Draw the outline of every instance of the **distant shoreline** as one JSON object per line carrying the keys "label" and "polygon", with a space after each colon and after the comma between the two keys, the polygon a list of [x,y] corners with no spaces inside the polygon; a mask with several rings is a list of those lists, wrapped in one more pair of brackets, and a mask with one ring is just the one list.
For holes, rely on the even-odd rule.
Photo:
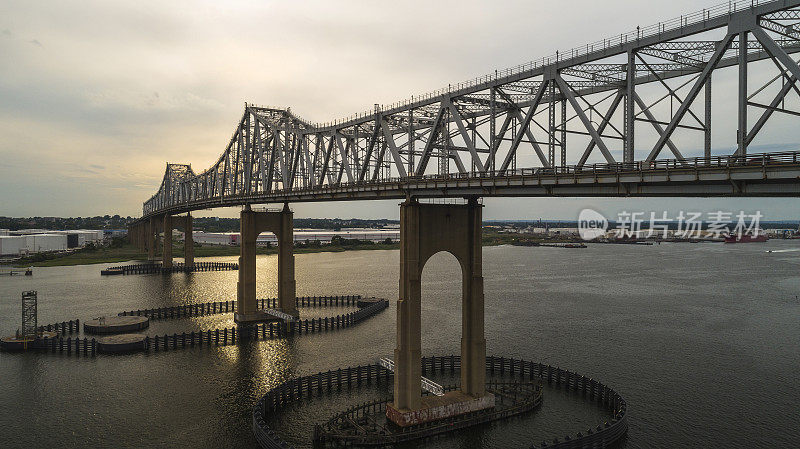
{"label": "distant shoreline", "polygon": [[[14,267],[44,267],[88,265],[107,263],[115,263],[131,261],[147,261],[147,253],[139,251],[132,244],[127,244],[117,248],[100,248],[93,251],[78,251],[68,254],[47,254],[38,257],[53,257],[42,260],[30,260],[33,258],[25,258],[10,265]],[[399,243],[376,243],[372,244],[361,243],[349,245],[330,245],[307,247],[295,247],[294,254],[329,252],[340,252],[358,250],[386,250],[399,249]],[[240,246],[204,245],[195,246],[195,257],[215,257],[238,256],[240,252]],[[268,255],[277,254],[277,247],[257,247],[256,255]],[[173,249],[173,258],[183,258],[183,245],[175,245]],[[161,256],[157,253],[156,258]]]}
{"label": "distant shoreline", "polygon": [[[140,251],[128,242],[120,245],[78,250],[69,254],[58,253],[40,253],[10,264],[15,267],[44,267],[86,265],[106,263],[115,263],[131,261],[147,261],[147,253]],[[308,245],[302,242],[297,242],[293,253],[298,254],[329,252],[339,252],[361,250],[395,250],[400,248],[399,242],[388,243],[345,240],[342,244]],[[509,234],[486,232],[483,237],[483,246],[495,246],[507,244],[513,244],[521,240],[533,241],[563,242],[567,240],[546,239],[516,234]],[[206,245],[196,245],[194,251],[195,257],[215,257],[238,256],[240,252],[240,246]],[[263,247],[259,246],[255,252],[259,255],[268,255],[277,254],[278,247]],[[183,243],[176,243],[173,247],[173,258],[183,258]],[[156,258],[160,257],[158,252]]]}
{"label": "distant shoreline", "polygon": [[[118,246],[79,250],[68,254],[42,253],[9,264],[15,268],[87,265],[106,263],[116,263],[132,261],[147,261],[147,253],[140,251],[128,242]],[[506,233],[485,232],[483,236],[483,246],[488,247],[505,245],[524,246],[546,246],[581,243],[617,243],[646,243],[644,242],[585,242],[578,237],[560,236],[543,237],[535,235]],[[354,241],[350,240],[343,244],[307,245],[302,242],[297,242],[293,253],[300,254],[372,250],[396,250],[400,248],[400,243]],[[224,257],[239,256],[240,246],[206,245],[196,245],[194,251],[196,257]],[[278,252],[278,247],[259,247],[255,250],[257,255],[272,255]],[[183,258],[183,243],[178,243],[173,246],[173,258]],[[160,252],[155,255],[157,260],[160,256]]]}

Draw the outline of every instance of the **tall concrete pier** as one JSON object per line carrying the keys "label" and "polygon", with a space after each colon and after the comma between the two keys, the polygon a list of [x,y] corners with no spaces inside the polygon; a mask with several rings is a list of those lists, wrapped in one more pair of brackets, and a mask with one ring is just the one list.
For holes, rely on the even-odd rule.
{"label": "tall concrete pier", "polygon": [[[402,426],[424,422],[433,416],[444,417],[440,408],[449,410],[451,415],[494,406],[493,398],[485,394],[485,378],[484,298],[483,293],[481,232],[482,208],[475,198],[469,198],[467,205],[447,205],[421,204],[414,200],[408,200],[401,205],[400,295],[397,311],[397,345],[394,353],[396,366],[394,390],[394,402],[387,407],[387,417]],[[445,400],[424,401],[421,394],[421,276],[426,260],[440,251],[446,251],[454,255],[460,264],[462,275],[461,392],[447,393]]]}
{"label": "tall concrete pier", "polygon": [[172,251],[172,241],[173,217],[169,214],[165,214],[163,218],[163,223],[162,227],[163,231],[163,238],[162,242],[163,246],[162,251],[162,267],[166,268],[170,268],[173,266]]}
{"label": "tall concrete pier", "polygon": [[295,317],[299,316],[296,306],[296,291],[293,246],[293,214],[286,203],[282,211],[253,211],[248,207],[241,212],[240,221],[241,249],[239,261],[239,280],[237,286],[237,306],[238,310],[235,316],[236,323],[243,323],[263,321],[270,318],[265,314],[257,309],[256,296],[256,241],[259,234],[263,232],[273,232],[278,240],[278,302],[280,310]]}
{"label": "tall concrete pier", "polygon": [[194,266],[194,260],[193,225],[192,215],[188,214],[185,216],[174,216],[166,214],[163,219],[163,231],[164,233],[162,266],[165,268],[171,268],[173,265],[172,252],[172,230],[176,228],[182,228],[185,234],[184,243],[184,260],[186,268]]}
{"label": "tall concrete pier", "polygon": [[156,249],[158,245],[158,232],[159,222],[155,216],[151,217],[147,226],[146,246],[148,253],[148,261],[155,261]]}

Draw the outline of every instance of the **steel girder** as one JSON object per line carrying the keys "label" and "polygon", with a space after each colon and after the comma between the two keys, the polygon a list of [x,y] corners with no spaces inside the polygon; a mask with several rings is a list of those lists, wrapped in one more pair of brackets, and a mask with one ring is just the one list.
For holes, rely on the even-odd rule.
{"label": "steel girder", "polygon": [[[648,164],[656,160],[666,146],[679,163],[686,162],[673,136],[678,129],[703,132],[706,158],[710,156],[711,73],[725,67],[740,67],[738,155],[747,155],[747,147],[773,113],[798,114],[782,106],[787,96],[797,90],[800,68],[790,55],[800,51],[800,0],[747,1],[724,5],[573,50],[420,97],[328,124],[310,123],[287,109],[245,105],[245,110],[223,154],[212,167],[196,175],[188,165],[168,164],[159,192],[143,204],[145,217],[181,204],[270,195],[274,193],[394,180],[431,174],[448,175],[501,176],[518,169],[518,163],[531,168],[567,167],[569,155],[580,168],[594,157],[609,163],[633,163],[638,156]],[[768,85],[750,95],[746,85],[748,64],[772,60],[780,73],[771,83],[780,80],[783,84],[771,101],[759,102],[752,98]],[[658,138],[646,147],[636,137],[637,125],[651,127]],[[753,128],[747,129],[747,107],[763,111]],[[644,84],[666,92],[648,99],[638,91]],[[692,108],[698,97],[705,97],[703,114]],[[555,148],[560,147],[561,164],[556,161]],[[666,116],[662,110],[667,103],[672,106]]]}

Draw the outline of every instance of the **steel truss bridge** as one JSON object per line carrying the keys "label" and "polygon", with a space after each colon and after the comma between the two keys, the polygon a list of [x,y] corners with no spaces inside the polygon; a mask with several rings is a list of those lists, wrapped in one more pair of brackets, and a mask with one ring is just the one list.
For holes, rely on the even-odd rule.
{"label": "steel truss bridge", "polygon": [[[790,105],[798,101],[800,69],[793,54],[800,52],[800,1],[746,1],[733,2],[581,47],[404,101],[329,123],[310,123],[287,109],[247,105],[223,154],[210,169],[195,174],[190,165],[168,164],[159,191],[143,205],[143,218],[214,207],[276,202],[384,199],[412,197],[540,196],[800,196],[800,154],[793,152],[752,154],[747,150],[774,115],[800,116]],[[736,131],[736,151],[711,155],[712,74],[725,67],[738,74],[738,85],[725,96],[737,99],[736,122],[723,125]],[[773,71],[775,76],[757,86],[748,85],[748,68],[757,63]],[[679,143],[685,148],[703,149],[701,157],[684,157]]]}

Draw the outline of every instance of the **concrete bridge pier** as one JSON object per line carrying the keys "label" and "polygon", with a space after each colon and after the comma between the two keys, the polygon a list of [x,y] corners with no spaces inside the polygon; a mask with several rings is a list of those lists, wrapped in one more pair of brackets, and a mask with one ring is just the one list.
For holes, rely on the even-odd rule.
{"label": "concrete bridge pier", "polygon": [[[466,205],[447,205],[421,204],[414,200],[408,200],[401,205],[400,295],[397,311],[397,340],[394,354],[395,364],[394,402],[387,406],[387,417],[400,426],[407,426],[487,408],[494,407],[494,396],[485,392],[484,297],[483,293],[481,232],[482,207],[473,196]],[[459,261],[462,271],[461,389],[438,397],[421,397],[421,276],[426,260],[440,251],[450,252]]]}
{"label": "concrete bridge pier", "polygon": [[141,251],[143,250],[143,224],[139,223],[128,229],[130,240],[134,247]]}
{"label": "concrete bridge pier", "polygon": [[139,243],[139,231],[140,225],[136,224],[134,225],[129,225],[127,228],[127,236],[130,242],[134,247],[138,249],[140,248]]}
{"label": "concrete bridge pier", "polygon": [[172,216],[169,214],[165,214],[163,218],[163,232],[164,234],[162,242],[163,246],[162,251],[162,267],[167,268],[172,268],[173,264],[172,251],[172,233],[173,227]]}
{"label": "concrete bridge pier", "polygon": [[183,217],[182,216],[184,235],[184,264],[188,267],[194,267],[194,253],[193,230],[193,219],[190,213]]}
{"label": "concrete bridge pier", "polygon": [[137,246],[141,252],[147,252],[148,248],[147,241],[148,237],[149,222],[142,222],[137,225],[138,232],[137,233]]}
{"label": "concrete bridge pier", "polygon": [[155,261],[156,252],[156,248],[158,245],[158,221],[155,217],[151,217],[147,225],[146,238],[146,244],[148,255],[148,261]]}
{"label": "concrete bridge pier", "polygon": [[181,216],[174,216],[166,214],[163,219],[164,238],[163,243],[163,258],[162,267],[169,268],[173,267],[172,246],[172,230],[177,227],[183,229],[185,234],[184,245],[184,255],[185,265],[188,267],[194,266],[194,251],[192,229],[193,231],[193,221],[191,215]]}
{"label": "concrete bridge pier", "polygon": [[235,321],[240,324],[264,321],[274,319],[257,309],[256,296],[256,241],[259,234],[263,232],[274,232],[279,242],[278,267],[278,301],[280,310],[296,317],[300,316],[296,306],[296,290],[293,249],[293,214],[286,203],[282,211],[255,212],[248,207],[241,212],[240,227],[240,239],[239,278],[237,286],[237,312],[235,316]]}

